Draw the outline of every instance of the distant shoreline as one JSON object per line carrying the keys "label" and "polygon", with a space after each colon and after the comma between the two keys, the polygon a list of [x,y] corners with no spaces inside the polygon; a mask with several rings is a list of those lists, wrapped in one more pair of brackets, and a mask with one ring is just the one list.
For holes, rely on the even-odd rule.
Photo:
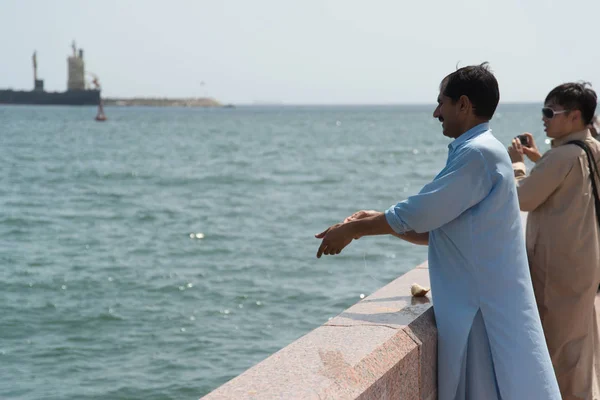
{"label": "distant shoreline", "polygon": [[111,106],[142,106],[165,107],[223,107],[225,106],[216,100],[211,98],[136,98],[107,98],[103,99],[104,105]]}

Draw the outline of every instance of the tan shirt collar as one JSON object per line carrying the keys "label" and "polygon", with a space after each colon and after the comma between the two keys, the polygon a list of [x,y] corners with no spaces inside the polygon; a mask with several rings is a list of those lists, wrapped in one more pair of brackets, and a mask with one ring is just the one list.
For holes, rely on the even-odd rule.
{"label": "tan shirt collar", "polygon": [[563,137],[556,139],[552,140],[551,145],[552,149],[565,144],[570,141],[575,140],[579,140],[583,141],[589,137],[591,138],[591,134],[588,129],[585,129],[585,130],[572,133]]}

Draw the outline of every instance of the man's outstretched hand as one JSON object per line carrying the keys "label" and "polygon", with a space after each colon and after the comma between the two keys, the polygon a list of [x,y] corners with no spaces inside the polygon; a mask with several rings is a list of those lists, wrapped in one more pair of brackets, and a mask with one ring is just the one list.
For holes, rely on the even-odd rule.
{"label": "man's outstretched hand", "polygon": [[322,254],[329,255],[335,255],[340,254],[343,249],[352,241],[355,236],[351,224],[345,223],[338,223],[328,228],[324,231],[315,235],[316,238],[323,239],[317,253],[317,258],[320,258]]}

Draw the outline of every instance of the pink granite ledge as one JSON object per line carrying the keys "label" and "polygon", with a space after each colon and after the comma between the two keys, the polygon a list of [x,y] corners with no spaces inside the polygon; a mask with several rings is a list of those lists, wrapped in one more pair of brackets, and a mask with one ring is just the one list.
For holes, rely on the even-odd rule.
{"label": "pink granite ledge", "polygon": [[413,298],[409,291],[413,282],[429,287],[428,269],[425,262],[367,297],[318,328],[302,337],[207,395],[203,400],[238,399],[383,399],[432,400],[437,398],[437,334],[430,295],[423,298]]}

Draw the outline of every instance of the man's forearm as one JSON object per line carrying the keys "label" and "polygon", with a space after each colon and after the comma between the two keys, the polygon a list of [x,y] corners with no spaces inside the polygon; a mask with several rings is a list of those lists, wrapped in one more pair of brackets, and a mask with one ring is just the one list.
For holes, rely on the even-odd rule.
{"label": "man's forearm", "polygon": [[349,222],[348,223],[351,227],[354,234],[358,237],[389,234],[394,234],[394,231],[388,223],[384,214],[385,213],[378,213],[378,214]]}
{"label": "man's forearm", "polygon": [[390,234],[414,244],[428,245],[429,232],[419,233],[412,231],[407,232],[403,234],[399,234],[394,231],[388,223],[384,213],[379,213],[373,216],[364,218],[347,223],[351,225],[356,237]]}

